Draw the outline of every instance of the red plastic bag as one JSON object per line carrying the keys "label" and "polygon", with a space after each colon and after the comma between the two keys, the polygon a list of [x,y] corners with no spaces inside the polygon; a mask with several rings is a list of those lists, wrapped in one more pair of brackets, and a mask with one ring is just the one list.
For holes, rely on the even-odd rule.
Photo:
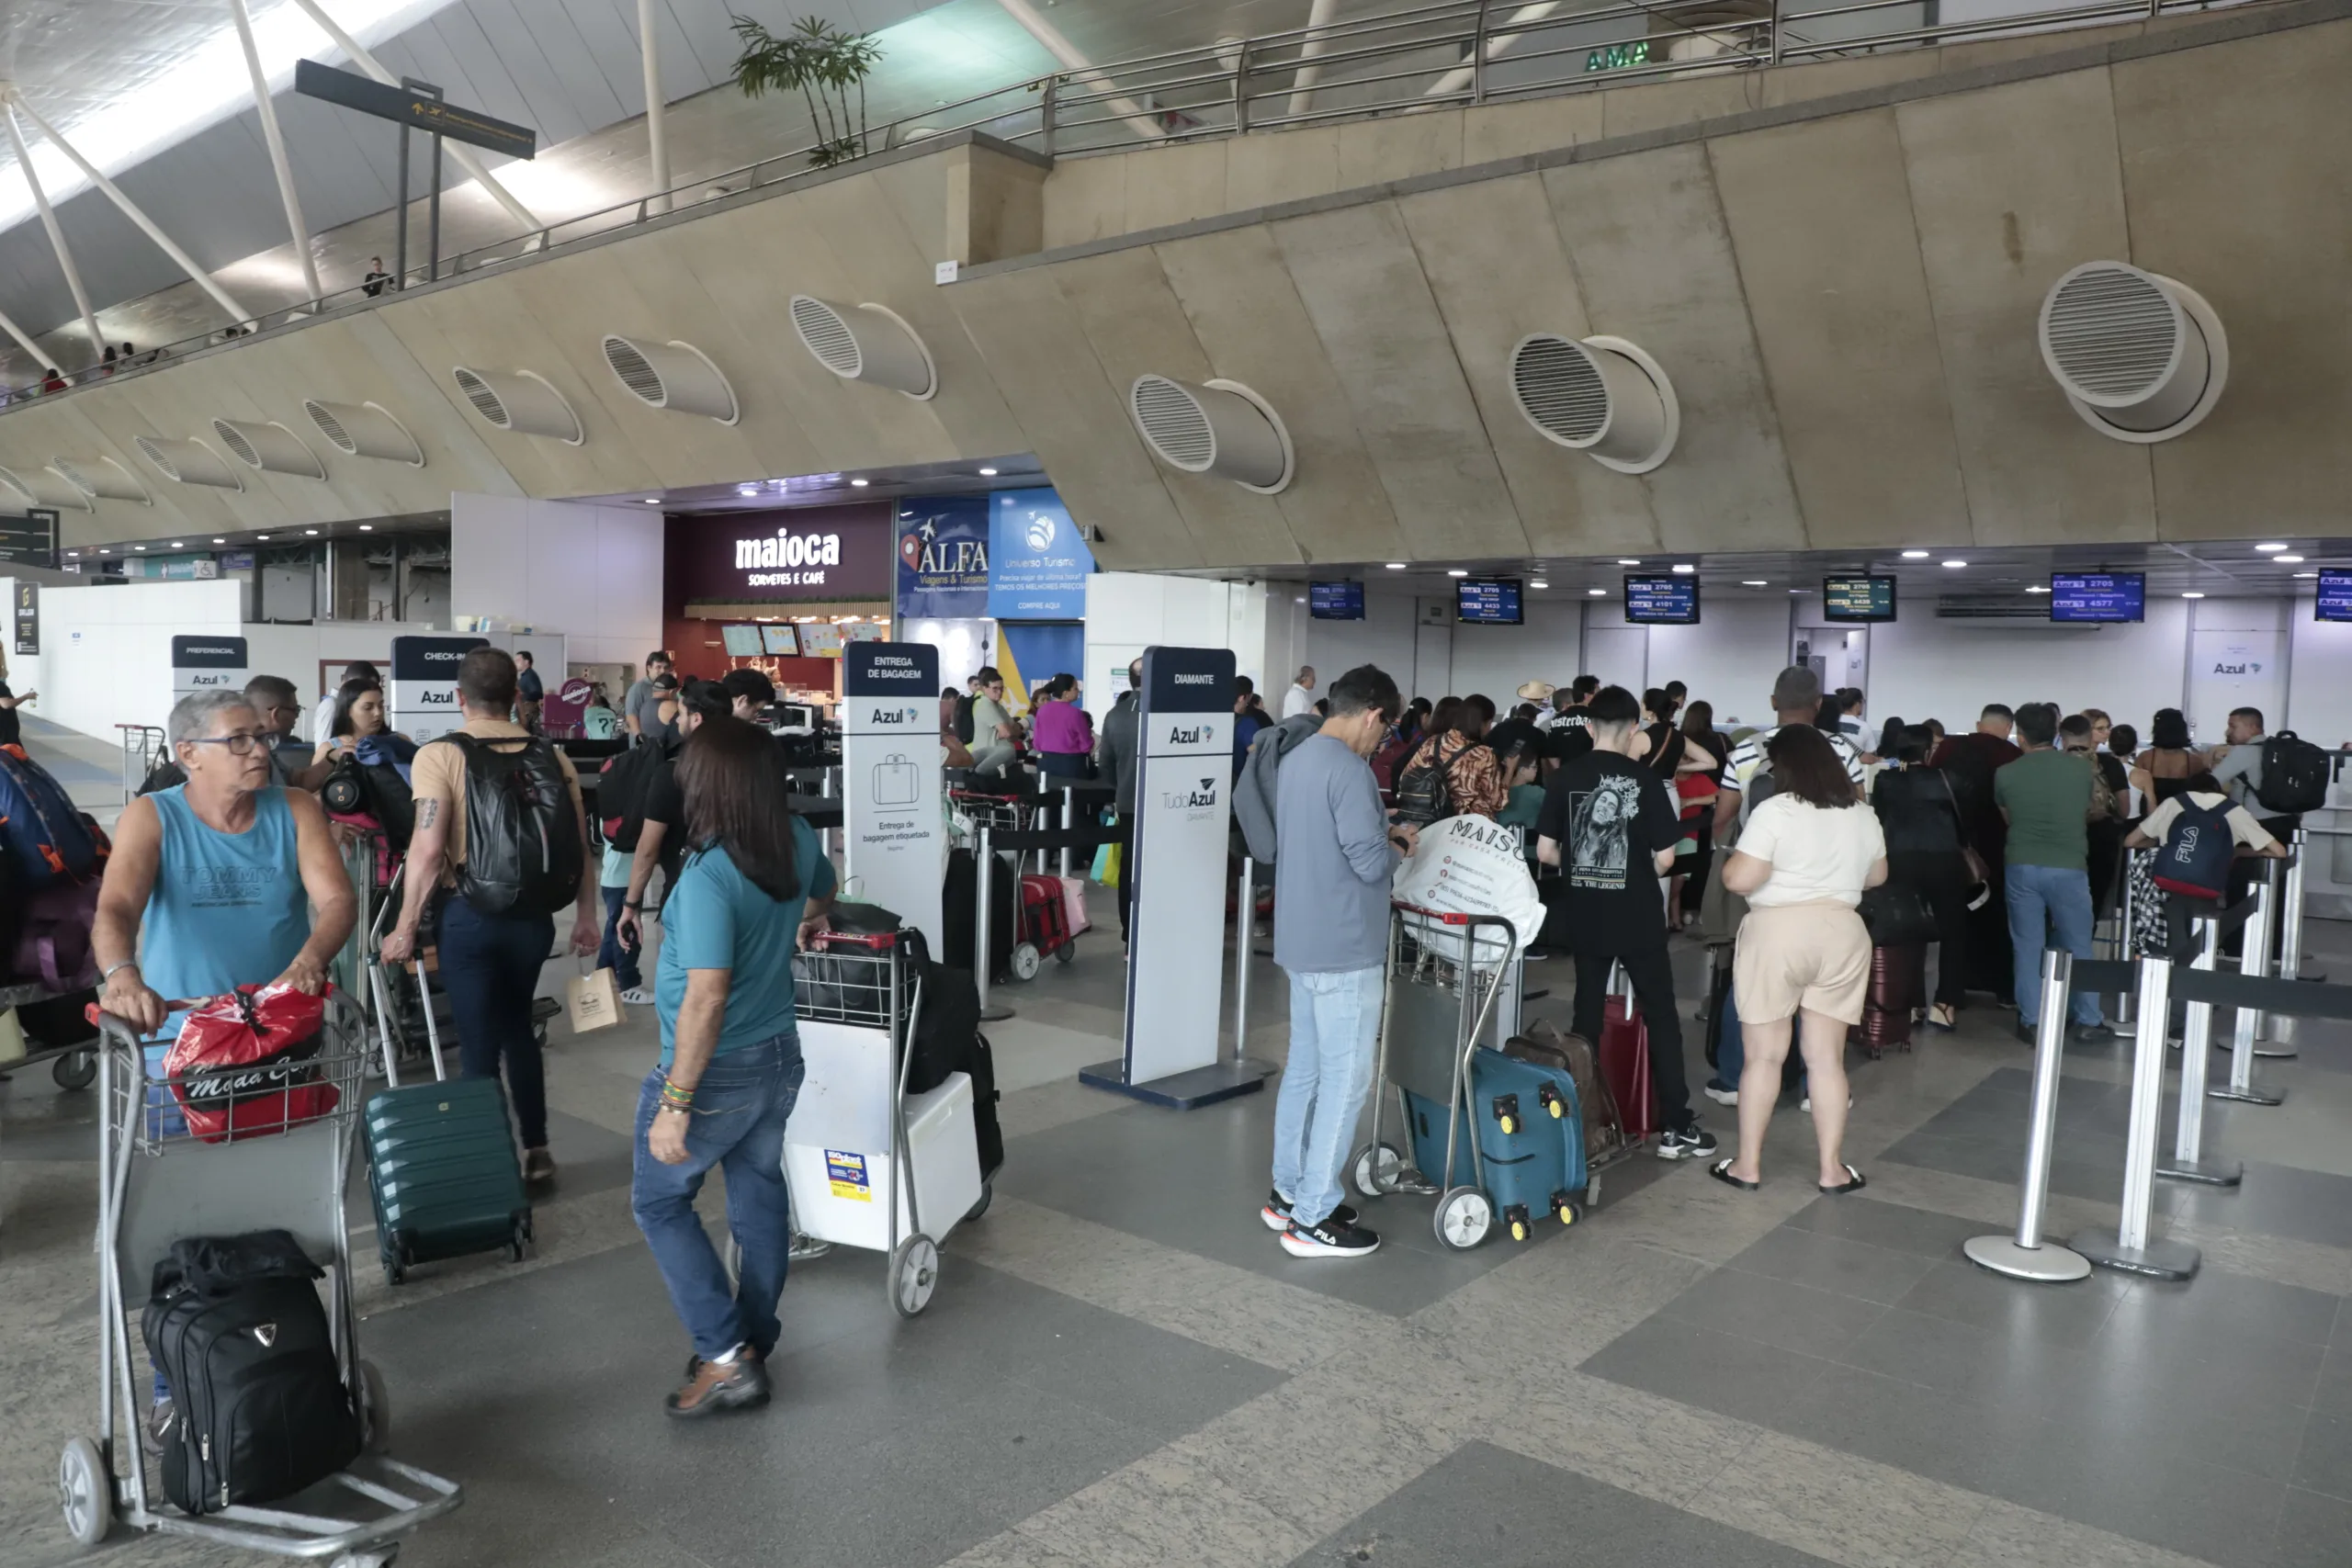
{"label": "red plastic bag", "polygon": [[209,1143],[274,1134],[325,1116],[334,1110],[340,1097],[333,1085],[321,1082],[317,1060],[324,1037],[325,995],[311,996],[289,986],[247,987],[206,1001],[188,1013],[180,1032],[164,1055],[163,1066],[192,1134]]}

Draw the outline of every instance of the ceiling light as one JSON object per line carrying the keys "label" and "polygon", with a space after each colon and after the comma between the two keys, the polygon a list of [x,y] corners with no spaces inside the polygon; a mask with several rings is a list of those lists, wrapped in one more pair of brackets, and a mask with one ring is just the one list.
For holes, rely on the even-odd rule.
{"label": "ceiling light", "polygon": [[110,553],[109,547],[100,547],[96,553],[101,555],[105,555]]}
{"label": "ceiling light", "polygon": [[1930,554],[1929,550],[1914,548],[1901,551],[1902,559],[1921,559],[1928,558]]}
{"label": "ceiling light", "polygon": [[143,545],[137,545],[132,547],[137,551],[143,552],[148,548]]}
{"label": "ceiling light", "polygon": [[656,497],[648,497],[643,499],[643,504],[660,504],[660,498]]}
{"label": "ceiling light", "polygon": [[860,478],[847,481],[854,488],[865,488],[870,485],[870,479]]}
{"label": "ceiling light", "polygon": [[1295,603],[1300,604],[1304,604],[1307,602],[1305,596],[1295,596]]}
{"label": "ceiling light", "polygon": [[228,542],[224,537],[215,537],[211,542],[217,545],[221,545]]}
{"label": "ceiling light", "polygon": [[1637,566],[1642,564],[1639,558],[1619,558],[1617,563],[1622,566]]}
{"label": "ceiling light", "polygon": [[183,542],[179,541],[173,541],[170,547],[176,548],[183,547]]}
{"label": "ceiling light", "polygon": [[1965,568],[1968,564],[1967,560],[1957,558],[1944,559],[1940,564],[1947,569],[1959,569]]}
{"label": "ceiling light", "polygon": [[1399,562],[1385,562],[1385,570],[1407,570],[1407,563]]}
{"label": "ceiling light", "polygon": [[2267,553],[2274,553],[2286,550],[2289,547],[2284,542],[2265,542],[2256,544],[2254,547],[2257,552]]}
{"label": "ceiling light", "polygon": [[2201,599],[2206,596],[2202,592],[2193,591],[2186,591],[2180,596],[2185,599]]}
{"label": "ceiling light", "polygon": [[978,473],[982,477],[997,477],[999,470],[992,467],[984,467],[978,469]]}
{"label": "ceiling light", "polygon": [[1464,569],[1448,569],[1447,575],[1451,578],[1465,578],[1469,573]]}
{"label": "ceiling light", "polygon": [[1743,580],[1743,586],[1758,587],[1768,586],[1767,580]]}
{"label": "ceiling light", "polygon": [[318,534],[319,530],[313,528],[304,530],[305,536],[314,536]]}
{"label": "ceiling light", "polygon": [[1670,568],[1671,571],[1676,574],[1693,574],[1697,570],[1694,564],[1688,563],[1677,563]]}
{"label": "ceiling light", "polygon": [[1587,590],[1588,596],[1605,596],[1607,590],[1600,588],[1591,588]]}
{"label": "ceiling light", "polygon": [[2314,571],[2303,571],[2292,574],[2297,579],[2315,579],[2320,575]]}
{"label": "ceiling light", "polygon": [[358,531],[363,532],[368,532],[372,531],[372,525],[358,525]]}
{"label": "ceiling light", "polygon": [[2024,589],[2028,594],[2047,594],[2052,591],[2047,585],[2034,585]]}
{"label": "ceiling light", "polygon": [[1529,585],[1532,589],[1545,590],[1549,587],[1548,581],[1532,581]]}
{"label": "ceiling light", "polygon": [[2276,562],[2289,564],[2301,564],[2305,558],[2301,554],[2277,554],[2273,558]]}
{"label": "ceiling light", "polygon": [[262,534],[255,536],[258,541],[268,541],[272,536]]}
{"label": "ceiling light", "polygon": [[80,552],[76,551],[67,551],[66,554],[69,558],[77,558]]}

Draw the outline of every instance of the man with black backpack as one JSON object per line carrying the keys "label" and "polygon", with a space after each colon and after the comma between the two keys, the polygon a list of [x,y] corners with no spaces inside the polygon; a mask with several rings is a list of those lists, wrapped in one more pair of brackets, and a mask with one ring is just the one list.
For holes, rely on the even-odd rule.
{"label": "man with black backpack", "polygon": [[510,720],[517,694],[516,664],[503,649],[480,647],[464,657],[457,679],[464,726],[420,748],[412,768],[415,817],[401,917],[380,947],[384,960],[398,964],[414,955],[428,903],[435,908],[440,971],[456,1019],[465,1076],[504,1078],[522,1135],[525,1179],[544,1182],[556,1174],[548,1139],[543,1066],[530,1016],[541,970],[554,945],[554,915],[569,904],[576,911],[569,947],[577,954],[595,952],[600,937],[597,863],[589,856],[581,793],[571,763],[552,743]]}

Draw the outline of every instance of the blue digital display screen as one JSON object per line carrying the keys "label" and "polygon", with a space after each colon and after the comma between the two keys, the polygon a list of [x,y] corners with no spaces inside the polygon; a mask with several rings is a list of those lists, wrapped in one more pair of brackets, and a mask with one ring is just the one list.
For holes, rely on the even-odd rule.
{"label": "blue digital display screen", "polygon": [[1362,620],[1365,618],[1363,586],[1361,581],[1311,581],[1309,587],[1310,618],[1340,620]]}
{"label": "blue digital display screen", "polygon": [[2135,623],[2144,620],[2144,573],[2119,572],[2114,573],[2054,573],[2051,580],[2050,617],[2052,622],[2083,623]]}
{"label": "blue digital display screen", "polygon": [[2317,620],[2344,622],[2352,621],[2352,570],[2337,569],[2322,569],[2318,573],[2314,616]]}
{"label": "blue digital display screen", "polygon": [[1700,621],[1700,596],[1697,578],[1685,576],[1645,577],[1629,576],[1624,579],[1624,615],[1630,624],[1697,625]]}
{"label": "blue digital display screen", "polygon": [[1457,621],[1464,623],[1517,625],[1523,621],[1521,582],[1515,579],[1457,581]]}
{"label": "blue digital display screen", "polygon": [[1823,596],[1824,618],[1832,623],[1889,623],[1896,619],[1896,579],[1885,576],[1849,576],[1825,578]]}

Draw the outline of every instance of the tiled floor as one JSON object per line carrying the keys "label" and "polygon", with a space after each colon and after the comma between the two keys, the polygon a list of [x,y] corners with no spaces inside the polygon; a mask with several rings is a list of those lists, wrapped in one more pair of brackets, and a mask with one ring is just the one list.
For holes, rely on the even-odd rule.
{"label": "tiled floor", "polygon": [[[1911,1053],[1855,1066],[1851,1155],[1873,1179],[1862,1195],[1826,1200],[1802,1179],[1810,1130],[1792,1109],[1775,1120],[1764,1190],[1743,1195],[1654,1159],[1614,1174],[1605,1201],[1577,1227],[1455,1255],[1436,1247],[1425,1199],[1365,1204],[1384,1250],[1351,1263],[1289,1260],[1260,1223],[1272,1094],[1180,1115],[1077,1087],[1071,1070],[1116,1048],[1119,961],[1108,931],[1081,939],[1079,962],[1000,993],[1016,1016],[993,1026],[1010,1152],[991,1211],[951,1235],[935,1304],[911,1323],[890,1314],[877,1256],[842,1251],[794,1270],[775,1404],[763,1414],[681,1429],[657,1409],[684,1345],[626,1204],[628,1112],[652,1047],[650,1018],[582,1040],[557,1026],[548,1075],[562,1179],[540,1206],[534,1258],[438,1264],[392,1292],[357,1243],[363,1343],[390,1384],[398,1454],[461,1480],[467,1506],[405,1545],[403,1564],[846,1565],[1119,1568],[1131,1564],[1843,1564],[1849,1568],[2348,1567],[2352,1556],[2352,1215],[2340,1109],[2352,1031],[2312,1025],[2300,1060],[2265,1066],[2294,1096],[2278,1111],[2215,1106],[2212,1147],[2249,1165],[2242,1191],[2160,1189],[2156,1227],[2205,1247],[2206,1268],[2185,1286],[2099,1274],[2071,1287],[2030,1287],[1974,1269],[1959,1245],[2008,1221],[2024,1130],[2024,1054],[1990,1007]],[[0,1562],[40,1568],[73,1558],[49,1499],[59,1444],[92,1423],[91,1106],[34,1071],[0,1087]],[[2112,1220],[2120,1180],[2121,1055],[2105,1049],[2068,1063],[2052,1231]],[[1250,1051],[1281,1059],[1283,991],[1262,962],[1254,974]],[[107,1562],[209,1567],[257,1560],[150,1540],[124,1542]],[[2352,931],[2313,926],[2313,941],[2352,975]],[[1541,1012],[1564,1013],[1571,978],[1553,964]]]}

